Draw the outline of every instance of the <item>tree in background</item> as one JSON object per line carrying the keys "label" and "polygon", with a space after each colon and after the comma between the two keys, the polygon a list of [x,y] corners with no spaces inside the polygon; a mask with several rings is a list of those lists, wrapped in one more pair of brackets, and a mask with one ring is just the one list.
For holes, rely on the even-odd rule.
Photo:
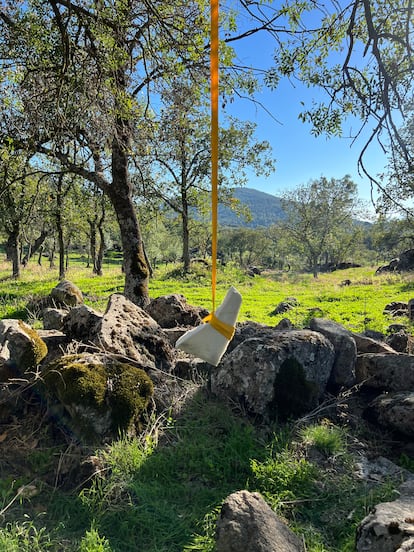
{"label": "tree in background", "polygon": [[282,197],[282,204],[286,217],[278,226],[279,230],[289,242],[291,251],[303,256],[307,261],[309,268],[316,278],[318,273],[318,266],[324,253],[329,250],[330,242],[335,241],[338,234],[342,235],[345,230],[351,234],[354,230],[353,218],[357,215],[358,200],[356,185],[347,174],[343,179],[329,179],[322,177],[318,180],[314,180],[291,191],[285,192]]}
{"label": "tree in background", "polygon": [[182,0],[126,3],[118,0],[108,6],[94,0],[79,1],[48,0],[42,4],[30,0],[22,4],[5,1],[0,12],[0,56],[3,72],[0,82],[6,101],[2,105],[2,140],[12,140],[15,148],[30,151],[62,165],[66,172],[80,176],[99,187],[110,199],[119,223],[124,259],[125,281],[124,294],[141,307],[148,303],[148,269],[144,253],[141,233],[132,196],[130,156],[133,138],[145,129],[148,104],[156,82],[187,70],[194,70],[207,64],[208,18],[202,4]]}
{"label": "tree in background", "polygon": [[[163,106],[158,120],[153,123],[153,133],[149,142],[148,152],[149,176],[142,178],[142,195],[147,198],[154,196],[161,200],[180,216],[182,225],[182,259],[184,272],[188,272],[190,265],[190,220],[204,212],[206,205],[210,208],[209,194],[210,188],[210,124],[209,107],[202,89],[202,83],[196,88],[194,83],[183,77],[176,77],[168,88],[164,89],[161,96]],[[219,152],[219,179],[220,201],[230,203],[232,188],[241,186],[247,182],[246,169],[250,168],[258,175],[269,175],[274,169],[268,142],[254,140],[255,125],[248,122],[242,122],[234,118],[227,118],[220,127]]]}
{"label": "tree in background", "polygon": [[267,73],[267,82],[272,86],[276,86],[280,77],[285,76],[292,80],[298,79],[308,86],[320,88],[326,92],[327,101],[305,106],[301,119],[311,123],[313,134],[340,135],[343,120],[350,116],[356,119],[356,130],[352,138],[357,138],[365,128],[368,132],[368,137],[359,157],[359,167],[379,189],[383,189],[382,183],[368,172],[364,163],[364,155],[371,142],[378,140],[385,151],[399,151],[407,169],[412,170],[414,161],[413,152],[406,145],[404,136],[399,130],[397,122],[401,117],[404,122],[413,91],[413,60],[412,49],[414,29],[411,0],[352,0],[348,2],[304,0],[299,2],[293,1],[284,6],[286,17],[285,24],[290,31],[286,40],[280,39],[275,52],[275,66]]}

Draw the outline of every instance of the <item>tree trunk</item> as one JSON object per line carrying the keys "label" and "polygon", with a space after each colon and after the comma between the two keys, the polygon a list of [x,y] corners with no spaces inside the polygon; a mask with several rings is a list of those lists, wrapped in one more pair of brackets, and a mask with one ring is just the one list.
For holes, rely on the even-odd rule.
{"label": "tree trunk", "polygon": [[99,233],[100,237],[100,243],[97,256],[96,263],[96,274],[98,275],[102,275],[102,267],[103,257],[105,249],[105,238],[103,228],[101,225],[98,228]]}
{"label": "tree trunk", "polygon": [[97,274],[97,265],[96,267],[97,262],[96,241],[96,224],[94,220],[92,220],[88,219],[89,227],[90,227],[89,242],[89,246],[90,258],[92,262],[92,270],[94,274]]}
{"label": "tree trunk", "polygon": [[18,222],[14,222],[12,230],[8,234],[6,249],[8,255],[8,259],[12,261],[12,278],[20,278],[19,248],[19,244],[20,226]]}
{"label": "tree trunk", "polygon": [[[29,261],[31,257],[35,255],[36,252],[40,250],[41,252],[43,249],[43,244],[47,237],[50,231],[46,230],[42,230],[39,236],[29,248],[28,252],[25,256],[22,261],[22,264],[26,265]],[[42,263],[38,261],[39,266]]]}
{"label": "tree trunk", "polygon": [[182,215],[182,233],[183,247],[182,251],[183,263],[183,269],[184,273],[188,273],[190,268],[190,263],[189,240],[188,216],[188,206],[186,206],[185,210]]}
{"label": "tree trunk", "polygon": [[141,307],[149,305],[149,294],[148,290],[149,272],[144,253],[141,233],[132,198],[132,193],[128,167],[128,147],[130,143],[131,130],[127,122],[123,120],[117,120],[115,136],[112,145],[112,185],[108,187],[108,193],[116,215],[120,230],[123,253],[123,265],[125,277],[124,295],[134,303]]}

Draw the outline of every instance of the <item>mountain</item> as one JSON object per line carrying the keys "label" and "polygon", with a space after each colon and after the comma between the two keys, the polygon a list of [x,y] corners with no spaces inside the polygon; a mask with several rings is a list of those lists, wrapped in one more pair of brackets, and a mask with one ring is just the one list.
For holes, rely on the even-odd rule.
{"label": "mountain", "polygon": [[234,192],[234,196],[243,206],[247,206],[250,211],[252,219],[250,222],[246,222],[243,216],[239,216],[229,208],[222,205],[218,206],[218,220],[220,225],[234,227],[242,226],[251,228],[262,227],[267,227],[285,217],[284,212],[281,206],[280,198],[267,193],[250,188],[236,188]]}

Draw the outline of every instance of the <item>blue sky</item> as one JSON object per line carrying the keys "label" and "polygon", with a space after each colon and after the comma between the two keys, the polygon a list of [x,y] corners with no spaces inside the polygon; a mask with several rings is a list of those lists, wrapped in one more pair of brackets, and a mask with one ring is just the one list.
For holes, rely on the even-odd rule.
{"label": "blue sky", "polygon": [[[263,109],[246,100],[237,100],[225,110],[241,119],[254,121],[257,125],[256,136],[257,140],[268,140],[273,147],[273,154],[276,159],[276,171],[268,178],[251,175],[248,187],[255,188],[273,195],[278,195],[283,191],[306,183],[323,175],[328,178],[341,178],[348,173],[358,186],[358,194],[363,200],[370,201],[371,187],[368,178],[362,178],[358,173],[357,163],[360,152],[365,143],[364,139],[371,129],[367,127],[366,131],[352,146],[349,138],[338,138],[314,137],[310,132],[311,126],[298,120],[298,115],[303,108],[301,101],[310,107],[313,99],[317,99],[317,89],[309,89],[298,83],[294,86],[285,78],[275,91],[263,89],[256,98],[271,112],[276,121]],[[263,33],[243,40],[234,45],[240,63],[258,68],[265,69],[271,65],[273,56],[273,39]],[[373,142],[364,158],[365,165],[372,175],[377,175],[385,169],[387,158],[377,144]],[[358,121],[350,121],[344,131],[344,136],[348,134],[350,129],[354,131],[359,129]]]}

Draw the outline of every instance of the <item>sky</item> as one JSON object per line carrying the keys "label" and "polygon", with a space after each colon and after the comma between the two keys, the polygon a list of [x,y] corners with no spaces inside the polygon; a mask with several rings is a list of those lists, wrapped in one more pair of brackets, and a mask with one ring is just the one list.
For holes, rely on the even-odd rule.
{"label": "sky", "polygon": [[[369,179],[358,174],[357,162],[362,148],[365,144],[364,139],[372,128],[367,127],[366,132],[352,146],[350,138],[343,137],[328,138],[324,135],[316,137],[311,134],[311,125],[299,121],[298,116],[303,107],[301,101],[310,107],[313,99],[317,99],[318,91],[314,88],[307,88],[299,83],[293,86],[289,80],[283,79],[276,90],[263,89],[261,93],[256,94],[257,100],[265,106],[266,110],[259,107],[248,100],[237,100],[225,108],[227,112],[241,119],[254,121],[257,125],[256,132],[256,140],[268,140],[273,150],[273,155],[276,160],[276,171],[269,177],[260,177],[250,174],[248,186],[277,196],[282,192],[323,176],[339,179],[349,174],[358,187],[358,194],[361,199],[371,203],[371,185]],[[262,69],[269,67],[273,60],[274,41],[263,32],[233,44],[240,63]],[[375,176],[383,171],[388,160],[377,143],[373,143],[364,157],[364,163],[369,172]],[[345,127],[344,136],[349,135],[350,128],[354,131],[359,130],[358,121],[353,121],[353,129],[350,121]],[[271,111],[273,119],[266,111]]]}

